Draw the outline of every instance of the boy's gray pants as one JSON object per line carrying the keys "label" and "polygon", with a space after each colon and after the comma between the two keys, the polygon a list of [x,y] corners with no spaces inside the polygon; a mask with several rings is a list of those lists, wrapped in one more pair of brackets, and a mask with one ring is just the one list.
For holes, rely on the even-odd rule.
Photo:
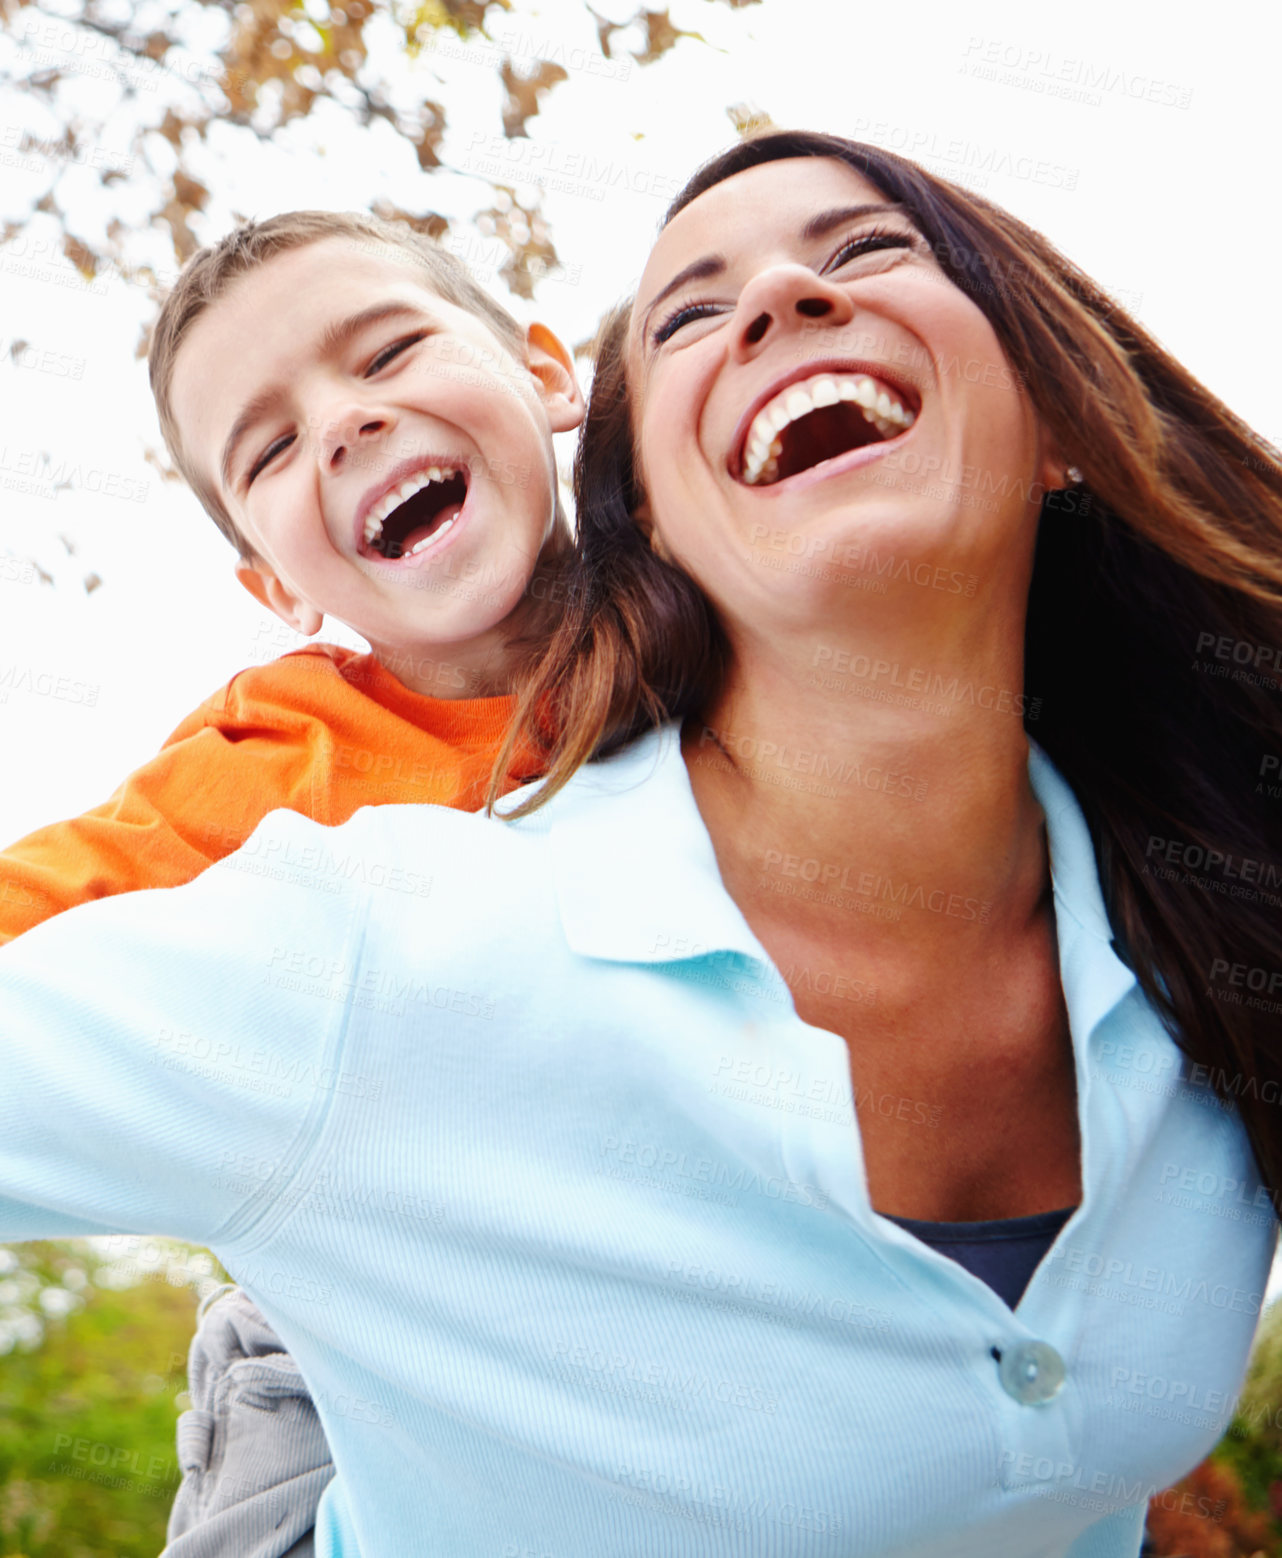
{"label": "boy's gray pants", "polygon": [[167,1558],[312,1558],[317,1504],[334,1471],[321,1423],[297,1367],[254,1304],[240,1289],[227,1284],[208,1296],[199,1307],[197,1332],[190,1347],[188,1376],[192,1407],[177,1420],[178,1463],[184,1475],[169,1519]]}

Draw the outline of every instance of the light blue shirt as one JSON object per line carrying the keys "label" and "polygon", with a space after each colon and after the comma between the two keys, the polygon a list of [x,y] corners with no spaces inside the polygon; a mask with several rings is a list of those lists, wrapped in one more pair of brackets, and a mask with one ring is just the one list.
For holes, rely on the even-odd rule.
{"label": "light blue shirt", "polygon": [[[1061,968],[1076,1060],[1085,1196],[1012,1313],[988,1286],[870,1209],[844,1041],[798,1020],[784,983],[725,890],[670,726],[582,773],[544,810],[517,824],[430,807],[370,807],[335,830],[276,811],[238,853],[186,887],[97,902],[36,928],[0,953],[0,1235],[11,1240],[112,1230],[171,1234],[212,1248],[276,1326],[315,1393],[338,1467],[319,1522],[319,1553],[380,1558],[609,1558],[630,1555],[850,1558],[878,1554],[1134,1558],[1147,1497],[1195,1464],[1223,1433],[1242,1377],[1275,1244],[1275,1224],[1236,1115],[1183,1075],[1186,1065],[1111,945],[1089,835],[1072,793],[1037,748],[1029,772],[1047,819]],[[1062,1363],[1064,1385],[1040,1404],[1004,1382],[1002,1359]],[[876,1099],[929,1149],[935,1099]]]}

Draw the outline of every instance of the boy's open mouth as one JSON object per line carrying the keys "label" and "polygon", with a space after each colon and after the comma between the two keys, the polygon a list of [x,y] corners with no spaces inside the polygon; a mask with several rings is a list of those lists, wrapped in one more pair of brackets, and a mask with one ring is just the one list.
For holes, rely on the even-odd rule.
{"label": "boy's open mouth", "polygon": [[913,395],[867,373],[828,370],[788,384],[761,407],[752,419],[738,453],[739,479],[750,487],[771,485],[854,449],[893,440],[911,429],[919,408]]}
{"label": "boy's open mouth", "polygon": [[441,540],[454,525],[465,502],[468,489],[468,474],[465,468],[431,466],[409,477],[372,507],[365,519],[362,553],[392,560],[414,555]]}

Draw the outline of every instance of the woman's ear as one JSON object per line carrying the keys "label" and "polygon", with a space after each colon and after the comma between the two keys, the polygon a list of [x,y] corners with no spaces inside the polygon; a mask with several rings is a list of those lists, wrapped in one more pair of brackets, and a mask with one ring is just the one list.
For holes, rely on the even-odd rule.
{"label": "woman's ear", "polygon": [[632,508],[632,517],[637,528],[648,543],[652,552],[663,561],[671,563],[673,560],[654,522],[647,496],[642,495]]}
{"label": "woman's ear", "polygon": [[1074,463],[1063,454],[1054,435],[1045,424],[1041,423],[1039,427],[1039,448],[1036,480],[1044,491],[1063,489],[1072,485],[1074,479],[1069,473]]}
{"label": "woman's ear", "polygon": [[572,355],[555,334],[542,323],[532,323],[526,333],[526,357],[528,370],[534,378],[554,432],[570,431],[579,426],[585,413],[584,399],[575,374]]}
{"label": "woman's ear", "polygon": [[270,568],[241,556],[235,567],[236,576],[241,585],[261,604],[297,632],[306,637],[314,636],[321,628],[324,614],[295,593]]}

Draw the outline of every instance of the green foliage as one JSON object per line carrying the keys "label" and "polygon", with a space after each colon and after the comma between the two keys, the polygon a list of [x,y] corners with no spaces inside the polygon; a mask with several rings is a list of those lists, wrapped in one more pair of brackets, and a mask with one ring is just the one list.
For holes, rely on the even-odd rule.
{"label": "green foliage", "polygon": [[[169,1509],[179,1480],[174,1437],[177,1415],[185,1405],[186,1363],[200,1290],[223,1277],[212,1257],[166,1242],[132,1240],[124,1251],[78,1241],[24,1245],[1,1251],[6,1269],[0,1277],[0,1315],[10,1323],[0,1335],[14,1344],[0,1362],[0,1555],[16,1558],[154,1558],[164,1544]],[[41,1304],[42,1293],[74,1293],[77,1303],[68,1314],[66,1299]],[[39,1327],[15,1325],[23,1309],[39,1320]]]}
{"label": "green foliage", "polygon": [[[1214,1457],[1232,1469],[1240,1480],[1247,1500],[1254,1508],[1282,1513],[1282,1303],[1274,1303],[1264,1311],[1252,1354],[1252,1359],[1233,1420]],[[1282,1553],[1282,1523],[1273,1550]]]}

